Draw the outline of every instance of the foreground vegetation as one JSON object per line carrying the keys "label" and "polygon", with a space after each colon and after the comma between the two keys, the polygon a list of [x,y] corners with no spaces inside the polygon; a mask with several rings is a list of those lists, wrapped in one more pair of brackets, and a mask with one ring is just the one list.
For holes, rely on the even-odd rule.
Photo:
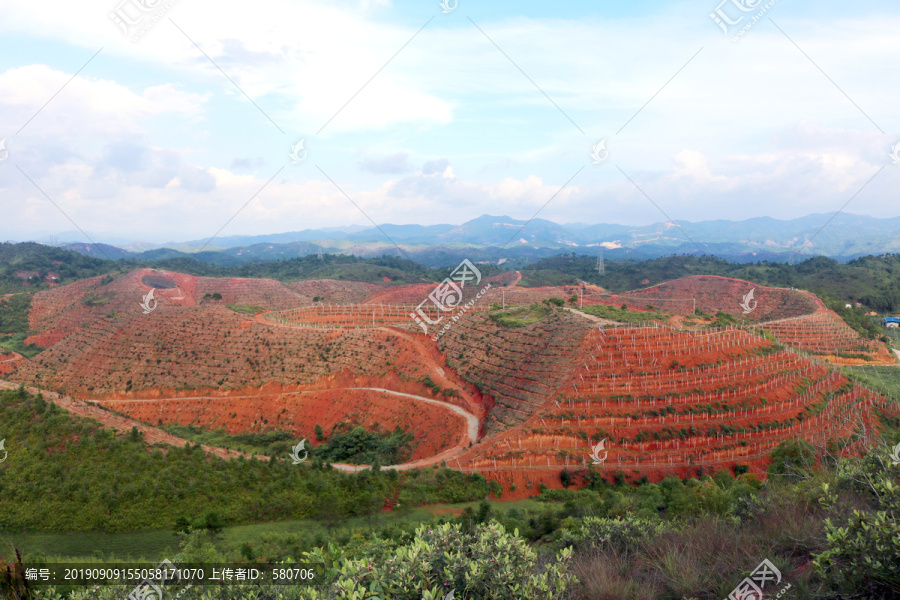
{"label": "foreground vegetation", "polygon": [[[897,599],[900,592],[900,468],[881,446],[864,457],[837,459],[803,442],[793,441],[779,448],[766,483],[749,473],[737,477],[725,470],[686,480],[670,477],[656,484],[629,485],[615,482],[614,473],[582,472],[584,489],[547,490],[525,506],[484,502],[453,517],[434,517],[424,524],[397,519],[313,539],[294,534],[274,535],[248,542],[223,543],[221,536],[208,529],[190,529],[181,535],[180,551],[164,556],[176,563],[236,561],[290,565],[317,564],[319,587],[273,587],[241,585],[188,589],[181,598],[211,600],[352,598],[362,600],[441,598],[454,589],[454,598],[510,600],[535,597],[576,600],[598,599],[723,599],[766,558],[780,571],[780,583],[767,582],[767,598],[787,587],[787,597],[801,599]],[[118,600],[131,591],[126,585],[68,592],[70,600]],[[60,600],[62,590],[43,590],[32,598]],[[46,557],[24,556],[25,563],[46,562]],[[15,562],[14,554],[6,552],[6,561]]]}
{"label": "foreground vegetation", "polygon": [[[292,565],[316,563],[320,587],[264,587],[241,585],[188,589],[180,598],[202,600],[357,598],[363,600],[442,598],[455,589],[455,598],[510,600],[535,596],[560,599],[722,599],[765,558],[783,575],[777,591],[790,584],[790,598],[900,599],[900,464],[887,451],[900,440],[896,422],[884,429],[884,440],[863,458],[837,458],[802,441],[786,442],[775,451],[767,483],[742,468],[702,473],[697,478],[627,484],[623,473],[610,470],[563,472],[563,489],[543,489],[535,501],[506,504],[484,501],[502,492],[481,477],[435,468],[405,473],[374,469],[352,475],[332,470],[319,461],[307,466],[239,460],[225,461],[207,456],[197,448],[148,448],[138,434],[115,435],[18,389],[0,395],[0,430],[6,432],[7,460],[0,465],[0,490],[4,503],[0,524],[4,529],[89,530],[121,531],[164,526],[181,532],[180,550],[162,555],[177,563],[237,561]],[[252,537],[224,537],[223,528],[241,523],[305,518],[324,527]],[[86,590],[46,589],[20,596],[43,600],[117,600],[128,595],[127,585]],[[408,518],[415,505],[483,500],[455,515]],[[23,561],[30,565],[59,559],[27,553]],[[14,548],[4,545],[0,554],[8,564],[16,561]],[[386,498],[395,506],[390,520],[380,516]]]}
{"label": "foreground vegetation", "polygon": [[0,529],[43,531],[123,531],[171,527],[178,518],[191,522],[236,524],[275,520],[314,518],[332,522],[353,516],[377,513],[389,498],[410,506],[439,502],[459,502],[487,497],[493,487],[479,474],[468,475],[438,468],[400,474],[392,470],[368,470],[352,474],[341,473],[318,459],[294,466],[288,458],[265,461],[239,459],[228,461],[208,456],[198,445],[148,447],[136,429],[129,435],[117,434],[88,419],[74,417],[39,396],[31,396],[21,389],[0,393],[0,426],[9,456],[0,466],[0,493],[4,508],[0,513]]}

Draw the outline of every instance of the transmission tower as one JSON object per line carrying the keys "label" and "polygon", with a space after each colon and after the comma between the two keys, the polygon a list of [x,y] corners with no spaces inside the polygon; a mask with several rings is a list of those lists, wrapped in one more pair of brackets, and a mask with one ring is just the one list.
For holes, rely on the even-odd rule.
{"label": "transmission tower", "polygon": [[605,269],[604,260],[602,250],[600,250],[598,254],[597,261],[597,269],[599,274],[605,274]]}

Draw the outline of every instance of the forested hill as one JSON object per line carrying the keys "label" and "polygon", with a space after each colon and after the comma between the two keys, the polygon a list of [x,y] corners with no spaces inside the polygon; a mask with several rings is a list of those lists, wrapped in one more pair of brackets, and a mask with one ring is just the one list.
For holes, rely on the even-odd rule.
{"label": "forested hill", "polygon": [[[673,256],[643,261],[604,261],[604,273],[598,273],[596,256],[581,256],[571,253],[544,259],[524,269],[522,285],[556,285],[583,280],[617,292],[637,289],[689,275],[717,275],[738,278],[769,286],[792,287],[812,291],[831,304],[858,301],[868,308],[881,312],[900,312],[900,253],[863,257],[844,264],[825,257],[816,257],[794,265],[776,262],[734,263],[712,256]],[[447,276],[448,269],[433,269],[399,257],[362,258],[354,256],[329,254],[233,266],[219,266],[184,257],[149,260],[104,260],[57,248],[29,242],[17,244],[0,243],[0,293],[40,290],[52,284],[64,284],[90,277],[142,267],[158,268],[200,276],[225,277],[271,278],[283,281],[326,278],[369,282],[403,284],[438,281]],[[478,265],[484,277],[503,271],[499,266]]]}
{"label": "forested hill", "polygon": [[[63,284],[103,274],[116,269],[111,261],[89,257],[82,254],[32,242],[23,243],[0,243],[0,293],[10,293],[23,291],[23,289],[41,289],[51,283]],[[51,281],[52,276],[59,278]]]}
{"label": "forested hill", "polygon": [[[296,258],[230,266],[219,266],[190,257],[161,254],[159,258],[142,260],[126,259],[114,261],[86,256],[80,253],[30,242],[16,244],[0,243],[0,294],[37,291],[52,285],[60,285],[95,276],[127,271],[142,267],[163,269],[198,276],[252,278],[268,278],[284,281],[307,279],[333,279],[374,283],[410,284],[440,281],[448,275],[450,269],[433,269],[404,258],[387,256],[368,258],[338,254],[311,255]],[[478,265],[482,275],[487,276],[502,272],[501,268],[488,265]]]}
{"label": "forested hill", "polygon": [[602,275],[598,270],[596,257],[567,254],[542,260],[523,270],[524,283],[534,285],[574,283],[577,278],[616,292],[632,290],[691,275],[717,275],[743,279],[763,285],[779,287],[794,287],[811,291],[831,304],[857,301],[869,308],[881,312],[900,312],[900,254],[889,254],[863,257],[844,264],[825,257],[815,257],[794,265],[775,262],[733,263],[711,256],[673,256],[638,262],[604,260]]}

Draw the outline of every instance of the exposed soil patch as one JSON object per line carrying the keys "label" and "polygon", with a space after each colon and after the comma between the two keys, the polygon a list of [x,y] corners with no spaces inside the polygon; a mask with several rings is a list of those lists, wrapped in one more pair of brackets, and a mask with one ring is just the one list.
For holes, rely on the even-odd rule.
{"label": "exposed soil patch", "polygon": [[[345,389],[315,391],[255,390],[256,394],[219,397],[177,397],[161,399],[147,399],[111,400],[100,402],[102,406],[149,424],[178,425],[192,425],[209,430],[223,429],[230,434],[279,430],[292,432],[300,439],[307,438],[313,446],[318,445],[314,434],[315,426],[319,424],[327,435],[337,423],[360,425],[369,430],[393,431],[398,426],[413,435],[415,445],[411,460],[424,459],[452,447],[462,447],[470,442],[466,418],[435,401],[383,390]],[[474,433],[477,437],[478,419],[472,415]]]}

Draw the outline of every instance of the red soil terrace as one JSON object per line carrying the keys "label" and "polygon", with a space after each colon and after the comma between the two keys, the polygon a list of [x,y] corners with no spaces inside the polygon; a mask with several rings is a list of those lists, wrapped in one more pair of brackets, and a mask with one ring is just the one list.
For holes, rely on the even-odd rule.
{"label": "red soil terrace", "polygon": [[101,405],[131,418],[151,424],[174,425],[191,425],[210,430],[224,429],[229,434],[278,430],[294,433],[298,440],[306,437],[313,446],[316,442],[312,433],[318,424],[326,434],[337,424],[344,423],[390,431],[398,426],[414,436],[415,448],[410,460],[427,458],[458,444],[467,443],[465,419],[443,407],[417,401],[403,396],[361,388],[347,388],[320,390],[301,390],[294,386],[269,385],[259,388],[231,391],[226,394],[213,390],[200,390],[189,392],[159,391],[166,398],[150,399],[102,400]]}
{"label": "red soil terrace", "polygon": [[[782,440],[800,436],[818,445],[835,444],[854,433],[863,435],[857,442],[843,448],[844,453],[860,450],[877,428],[872,407],[889,410],[885,398],[851,383],[829,365],[786,351],[776,352],[770,341],[738,329],[702,333],[684,332],[665,327],[619,327],[593,331],[584,338],[574,370],[556,398],[550,399],[523,424],[478,445],[449,465],[481,472],[505,487],[516,485],[512,498],[528,497],[539,483],[559,488],[559,472],[565,468],[577,475],[586,473],[589,465],[608,477],[620,469],[630,480],[645,475],[655,482],[670,474],[681,476],[704,469],[732,468],[741,463],[762,476],[770,453]],[[598,456],[604,460],[594,467],[593,448],[602,440],[606,440]]]}
{"label": "red soil terrace", "polygon": [[[772,449],[782,440],[799,436],[821,445],[863,430],[846,452],[856,452],[877,427],[871,410],[885,401],[872,392],[849,383],[827,363],[774,348],[770,341],[745,330],[690,332],[667,327],[604,327],[582,314],[559,310],[529,326],[508,328],[495,324],[484,311],[494,302],[529,304],[552,297],[568,298],[578,287],[515,288],[516,274],[504,274],[466,287],[467,299],[491,282],[491,289],[435,343],[407,315],[436,285],[388,286],[324,280],[286,284],[269,280],[203,278],[142,268],[103,284],[99,277],[35,294],[29,319],[37,334],[29,340],[48,347],[30,361],[18,356],[0,364],[0,375],[47,389],[63,389],[148,423],[192,424],[234,432],[284,429],[311,440],[316,423],[326,429],[342,421],[390,429],[399,424],[416,435],[415,459],[446,456],[449,466],[479,471],[504,485],[504,498],[528,497],[539,483],[558,488],[561,469],[585,474],[597,443],[605,439],[604,461],[595,467],[607,476],[620,469],[631,479],[645,474],[652,479],[741,464],[760,474]],[[811,294],[700,275],[617,296],[589,287],[583,302],[655,308],[687,317],[695,306],[708,312],[722,310],[768,330],[785,343],[823,355],[863,352],[894,362],[878,345],[867,344]],[[469,450],[465,435],[466,419],[446,408],[453,404],[480,419],[480,442]],[[269,311],[254,318],[231,311],[225,304],[253,304]],[[152,288],[159,306],[145,315],[139,303]],[[746,316],[739,303],[753,288],[757,307]],[[384,389],[439,401],[443,406],[373,390]],[[110,426],[133,423],[111,414]]]}

